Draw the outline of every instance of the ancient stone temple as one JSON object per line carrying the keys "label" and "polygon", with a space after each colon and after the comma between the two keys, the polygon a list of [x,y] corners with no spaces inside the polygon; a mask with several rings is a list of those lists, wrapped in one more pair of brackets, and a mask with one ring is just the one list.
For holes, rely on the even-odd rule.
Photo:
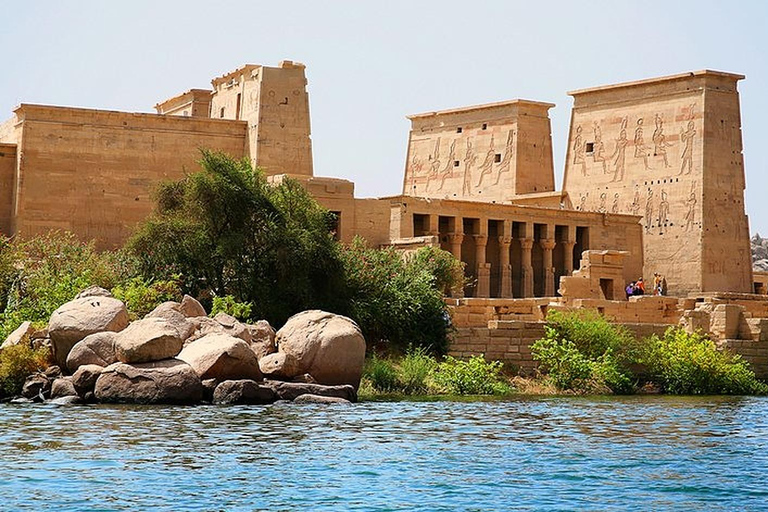
{"label": "ancient stone temple", "polygon": [[[200,147],[224,151],[235,157],[249,157],[274,183],[290,177],[301,182],[322,204],[338,215],[336,236],[345,243],[360,234],[373,245],[392,245],[405,249],[426,245],[440,246],[462,260],[472,284],[464,291],[467,296],[508,298],[556,297],[563,277],[571,290],[587,290],[604,300],[619,299],[625,282],[664,273],[670,295],[712,291],[749,292],[752,285],[748,229],[743,200],[744,182],[737,83],[742,76],[705,71],[572,92],[574,103],[563,189],[556,191],[549,114],[552,104],[521,99],[412,115],[402,195],[377,199],[355,198],[352,181],[314,176],[305,66],[288,60],[275,67],[247,65],[212,80],[210,89],[193,89],[157,104],[155,114],[21,104],[0,128],[0,231],[8,235],[30,236],[54,229],[69,230],[104,247],[118,246],[152,210],[151,189],[161,180],[178,178],[195,169]],[[579,286],[579,276],[589,280],[589,286]],[[586,251],[601,251],[581,260]]]}

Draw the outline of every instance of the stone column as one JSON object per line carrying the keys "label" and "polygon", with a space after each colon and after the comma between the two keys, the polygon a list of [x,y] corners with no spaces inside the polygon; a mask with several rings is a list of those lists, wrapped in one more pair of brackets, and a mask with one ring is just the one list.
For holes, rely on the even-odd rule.
{"label": "stone column", "polygon": [[507,236],[498,236],[500,255],[499,253],[500,275],[500,297],[505,298],[512,297],[512,268],[510,264],[510,255],[511,237]]}
{"label": "stone column", "polygon": [[534,241],[532,238],[524,238],[519,240],[522,248],[521,261],[522,291],[523,297],[533,297],[534,284],[533,277],[532,254],[532,249]]}
{"label": "stone column", "polygon": [[554,276],[553,259],[553,250],[556,244],[555,240],[551,239],[540,239],[540,244],[543,249],[543,261],[545,285],[544,290],[544,297],[551,297],[555,296]]}
{"label": "stone column", "polygon": [[490,263],[487,263],[486,252],[488,237],[487,235],[473,235],[475,241],[477,272],[477,284],[475,297],[490,297]]}
{"label": "stone column", "polygon": [[461,250],[464,237],[464,233],[453,233],[449,235],[451,247],[451,253],[457,260],[461,261]]}
{"label": "stone column", "polygon": [[575,246],[575,241],[568,240],[560,242],[564,245],[564,265],[565,275],[570,276],[574,270],[573,261],[573,250]]}
{"label": "stone column", "polygon": [[427,216],[428,221],[428,225],[426,227],[426,234],[430,236],[439,236],[439,216],[435,214],[431,214]]}

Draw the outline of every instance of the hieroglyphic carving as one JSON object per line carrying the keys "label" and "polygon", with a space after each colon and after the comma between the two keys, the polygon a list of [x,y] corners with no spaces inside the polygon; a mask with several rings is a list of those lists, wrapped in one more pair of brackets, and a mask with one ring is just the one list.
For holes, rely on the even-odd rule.
{"label": "hieroglyphic carving", "polygon": [[586,193],[581,195],[580,198],[579,204],[576,208],[577,210],[582,211],[586,211],[586,202],[588,198],[589,193],[588,192]]}
{"label": "hieroglyphic carving", "polygon": [[464,162],[464,175],[462,192],[464,196],[471,196],[471,169],[476,162],[477,158],[471,139],[467,139],[467,147],[465,156],[463,160]]}
{"label": "hieroglyphic carving", "polygon": [[649,188],[648,190],[645,208],[645,214],[644,219],[645,229],[646,233],[650,233],[651,225],[652,227],[653,205],[653,190]]}
{"label": "hieroglyphic carving", "polygon": [[693,139],[696,134],[695,125],[693,120],[689,120],[687,126],[687,130],[680,129],[680,138],[681,142],[684,146],[681,155],[681,167],[678,175],[685,173],[686,175],[691,173],[693,168]]}
{"label": "hieroglyphic carving", "polygon": [[442,171],[440,171],[440,184],[437,190],[442,190],[447,179],[453,176],[453,170],[455,158],[455,152],[456,140],[452,140],[449,149],[449,154]]}
{"label": "hieroglyphic carving", "polygon": [[652,138],[654,145],[654,156],[662,156],[665,169],[670,167],[667,156],[666,148],[672,146],[672,144],[668,143],[664,134],[663,122],[664,123],[662,114],[656,113],[655,116],[655,129]]}
{"label": "hieroglyphic carving", "polygon": [[580,124],[576,129],[576,134],[573,147],[574,153],[574,164],[580,164],[582,176],[587,176],[587,170],[585,158],[585,143],[582,136],[582,128]]}
{"label": "hieroglyphic carving", "polygon": [[593,150],[593,162],[601,162],[604,175],[608,172],[607,169],[607,165],[605,155],[605,148],[604,143],[602,140],[602,131],[599,124],[596,120],[593,125],[594,141],[595,139]]}
{"label": "hieroglyphic carving", "polygon": [[417,156],[414,152],[414,154],[409,168],[409,172],[411,179],[411,190],[415,190],[416,186],[416,176],[421,173],[424,164]]}
{"label": "hieroglyphic carving", "polygon": [[627,132],[626,131],[628,120],[626,116],[622,119],[621,126],[620,136],[616,140],[616,147],[611,157],[613,159],[614,169],[614,175],[611,181],[613,182],[618,181],[623,181],[625,168],[625,160],[626,148],[628,144]]}
{"label": "hieroglyphic carving", "polygon": [[636,190],[634,196],[633,201],[628,208],[630,212],[634,215],[639,215],[641,206],[639,190]]}
{"label": "hieroglyphic carving", "polygon": [[660,200],[658,208],[658,220],[659,234],[663,234],[665,228],[668,221],[669,208],[669,204],[668,197],[666,191],[662,188]]}
{"label": "hieroglyphic carving", "polygon": [[514,130],[509,130],[503,157],[499,167],[494,185],[498,185],[502,173],[510,172],[511,167],[511,162],[515,154],[515,147],[514,142],[515,134]]}
{"label": "hieroglyphic carving", "polygon": [[634,137],[634,158],[642,158],[645,170],[651,170],[648,163],[648,159],[649,147],[645,145],[643,133],[643,126],[644,120],[641,116],[637,121]]}
{"label": "hieroglyphic carving", "polygon": [[485,176],[491,173],[493,168],[495,157],[494,138],[492,135],[489,148],[483,161],[479,168],[480,172],[480,176],[476,187],[480,187]]}
{"label": "hieroglyphic carving", "polygon": [[615,193],[611,209],[611,213],[615,214],[619,213],[619,200],[620,196],[619,193]]}
{"label": "hieroglyphic carving", "polygon": [[606,208],[606,201],[607,195],[604,191],[600,196],[599,201],[598,212],[601,213],[606,213],[607,209]]}
{"label": "hieroglyphic carving", "polygon": [[685,223],[684,228],[685,231],[689,231],[695,224],[695,208],[697,203],[696,190],[696,183],[695,180],[692,184],[690,193],[688,197],[685,201],[685,205],[687,209],[684,218]]}
{"label": "hieroglyphic carving", "polygon": [[429,189],[431,179],[436,178],[438,174],[440,165],[441,164],[440,157],[440,142],[441,140],[439,136],[436,140],[433,152],[429,155],[430,166],[430,170],[427,176],[425,187],[425,191]]}

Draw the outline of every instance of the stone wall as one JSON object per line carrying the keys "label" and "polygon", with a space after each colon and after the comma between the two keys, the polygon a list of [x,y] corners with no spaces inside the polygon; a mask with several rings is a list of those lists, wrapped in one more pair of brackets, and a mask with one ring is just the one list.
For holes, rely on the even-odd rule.
{"label": "stone wall", "polygon": [[17,162],[17,146],[14,144],[6,144],[0,143],[0,232],[8,235],[11,229],[12,211],[15,177]]}
{"label": "stone wall", "polygon": [[178,179],[198,169],[199,147],[220,150],[238,158],[244,155],[246,123],[242,122],[169,116],[22,104],[15,112],[21,126],[19,175],[23,178],[15,186],[14,208],[17,214],[8,234],[36,235],[54,229],[70,230],[84,239],[95,239],[100,247],[113,247],[122,243],[136,224],[146,218],[154,206],[151,195],[154,186],[163,180]]}

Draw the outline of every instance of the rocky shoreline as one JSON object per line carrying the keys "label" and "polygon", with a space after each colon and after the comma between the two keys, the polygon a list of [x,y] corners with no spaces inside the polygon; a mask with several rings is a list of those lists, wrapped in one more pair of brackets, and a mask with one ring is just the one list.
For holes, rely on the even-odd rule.
{"label": "rocky shoreline", "polygon": [[224,312],[208,318],[202,304],[186,295],[181,302],[165,302],[141,319],[130,322],[127,307],[104,289],[91,287],[54,312],[46,329],[36,331],[27,321],[10,335],[0,349],[25,342],[34,348],[46,346],[51,350],[53,365],[44,371],[29,376],[23,386],[22,395],[11,399],[12,403],[47,402],[61,404],[90,403],[187,404],[266,404],[285,399],[301,403],[355,403],[365,358],[365,341],[358,326],[349,318],[318,310],[306,311],[293,315],[277,333],[265,320],[246,325]]}

